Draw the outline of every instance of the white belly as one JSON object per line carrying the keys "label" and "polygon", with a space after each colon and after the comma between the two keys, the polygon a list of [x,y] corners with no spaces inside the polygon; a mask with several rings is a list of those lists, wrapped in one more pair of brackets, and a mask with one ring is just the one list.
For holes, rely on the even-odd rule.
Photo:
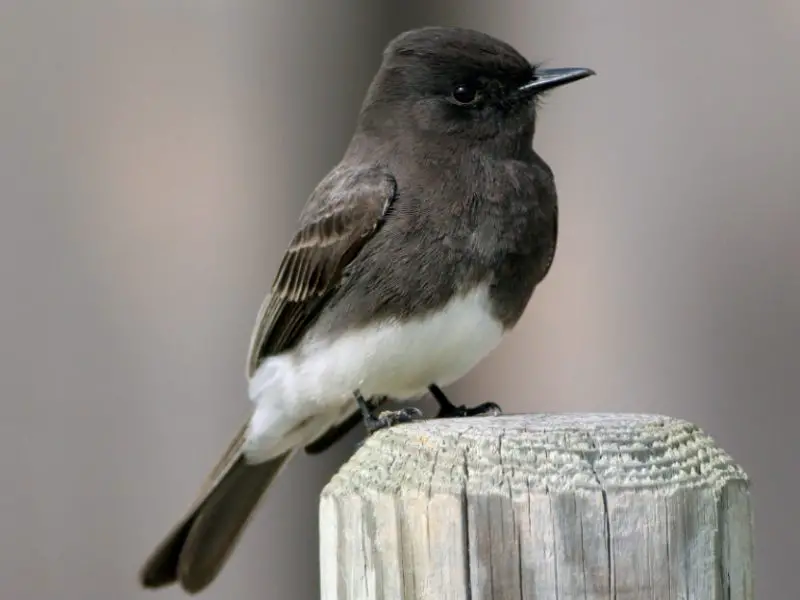
{"label": "white belly", "polygon": [[454,300],[442,310],[423,319],[402,323],[387,323],[348,334],[332,343],[311,343],[304,351],[307,358],[301,364],[301,371],[309,377],[317,377],[326,384],[318,391],[324,394],[326,386],[331,386],[341,393],[351,393],[358,388],[364,396],[386,395],[399,400],[423,394],[430,384],[447,385],[462,377],[499,344],[503,333],[502,325],[490,315],[486,287]]}
{"label": "white belly", "polygon": [[347,333],[334,339],[307,339],[292,353],[270,357],[260,366],[250,381],[249,394],[256,407],[249,434],[254,443],[256,437],[276,439],[293,425],[311,416],[329,412],[352,400],[353,391],[359,390],[364,397],[385,396],[400,400],[422,395],[431,384],[445,386],[461,378],[498,345],[503,335],[502,325],[490,314],[487,287],[482,286],[465,295],[454,298],[444,308],[421,319],[407,322],[386,321],[374,326]]}

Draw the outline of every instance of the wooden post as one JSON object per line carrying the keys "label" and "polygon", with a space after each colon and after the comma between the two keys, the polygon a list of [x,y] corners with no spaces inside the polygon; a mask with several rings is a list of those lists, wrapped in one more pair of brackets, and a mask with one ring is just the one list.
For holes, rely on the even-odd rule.
{"label": "wooden post", "polygon": [[320,509],[322,600],[535,600],[554,599],[752,600],[752,518],[747,476],[712,439],[691,423],[658,415],[524,415],[420,421],[382,431],[369,438],[322,491]]}

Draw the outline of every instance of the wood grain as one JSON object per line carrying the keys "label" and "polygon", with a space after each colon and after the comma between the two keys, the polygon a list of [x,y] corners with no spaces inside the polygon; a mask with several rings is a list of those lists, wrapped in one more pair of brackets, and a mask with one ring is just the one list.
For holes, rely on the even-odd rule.
{"label": "wood grain", "polygon": [[713,440],[692,423],[657,415],[599,414],[565,414],[561,415],[526,415],[421,421],[384,430],[369,438],[323,489],[320,505],[322,600],[440,600],[643,599],[752,600],[752,519],[747,475]]}

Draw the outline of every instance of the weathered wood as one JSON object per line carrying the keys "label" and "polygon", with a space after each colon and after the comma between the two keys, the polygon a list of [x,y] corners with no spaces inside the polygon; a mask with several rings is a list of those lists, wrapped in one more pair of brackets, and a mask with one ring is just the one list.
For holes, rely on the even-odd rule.
{"label": "weathered wood", "polygon": [[528,415],[422,421],[379,432],[364,444],[323,490],[320,507],[322,600],[367,600],[630,599],[745,600],[753,599],[751,510],[747,476],[714,441],[693,424],[660,415]]}

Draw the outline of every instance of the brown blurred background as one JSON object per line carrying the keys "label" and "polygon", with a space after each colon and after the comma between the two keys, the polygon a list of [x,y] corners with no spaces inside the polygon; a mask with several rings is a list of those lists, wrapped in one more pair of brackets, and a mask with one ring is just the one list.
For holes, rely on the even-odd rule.
{"label": "brown blurred background", "polygon": [[[508,411],[653,411],[690,419],[711,433],[751,473],[755,491],[758,595],[763,598],[793,598],[800,554],[798,400],[800,393],[800,11],[795,0],[638,2],[633,0],[530,2],[251,1],[33,2],[5,0],[0,5],[0,395],[0,597],[15,600],[145,598],[134,580],[140,561],[185,507],[248,409],[243,366],[250,328],[306,196],[345,149],[359,104],[387,40],[404,29],[425,24],[454,24],[482,29],[512,43],[535,61],[595,68],[599,76],[553,93],[544,108],[535,145],[557,172],[562,210],[561,239],[554,269],[536,295],[516,334],[452,392],[459,402],[500,401]],[[317,493],[361,436],[361,430],[324,458],[299,457],[271,492],[233,559],[205,598],[318,598]],[[177,590],[157,597],[180,598]]]}

